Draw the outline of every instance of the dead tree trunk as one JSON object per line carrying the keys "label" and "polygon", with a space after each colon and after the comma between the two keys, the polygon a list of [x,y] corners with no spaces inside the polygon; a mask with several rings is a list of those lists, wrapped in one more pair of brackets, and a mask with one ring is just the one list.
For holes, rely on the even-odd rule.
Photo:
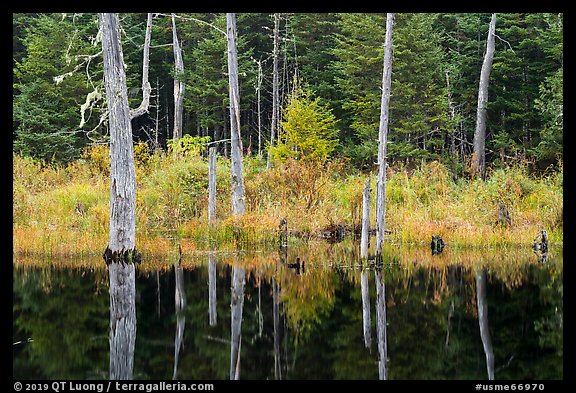
{"label": "dead tree trunk", "polygon": [[361,258],[364,260],[368,258],[369,244],[370,237],[369,233],[370,229],[370,194],[371,190],[370,185],[370,179],[368,178],[365,183],[363,191],[363,198],[362,219],[361,242],[360,248]]}
{"label": "dead tree trunk", "polygon": [[240,102],[238,82],[238,68],[236,42],[236,18],[234,13],[227,13],[227,26],[228,60],[229,85],[230,107],[231,143],[231,166],[232,188],[232,202],[234,215],[244,215],[245,210],[242,153],[242,146],[240,128]]}
{"label": "dead tree trunk", "polygon": [[392,63],[393,56],[392,39],[392,32],[394,20],[394,13],[388,13],[387,16],[385,46],[384,44],[384,61],[382,87],[382,93],[380,123],[379,128],[379,138],[378,161],[379,166],[377,186],[376,215],[376,257],[381,256],[383,247],[385,226],[385,200],[386,178],[386,149],[388,128],[389,116],[389,107],[391,83]]}
{"label": "dead tree trunk", "polygon": [[472,169],[474,174],[484,179],[485,171],[485,153],[486,125],[488,97],[488,92],[489,78],[492,65],[494,51],[494,47],[496,18],[496,14],[492,14],[491,20],[489,28],[485,54],[480,77],[478,96],[476,129],[475,130],[473,144]]}
{"label": "dead tree trunk", "polygon": [[217,148],[212,146],[209,150],[209,156],[208,179],[208,223],[211,229],[215,226],[216,211],[216,152]]}
{"label": "dead tree trunk", "polygon": [[120,31],[117,14],[103,12],[99,17],[102,39],[102,47],[104,63],[104,74],[109,115],[110,141],[110,220],[109,243],[103,256],[108,266],[110,285],[110,379],[132,379],[135,338],[136,334],[135,289],[135,270],[134,266],[135,246],[135,218],[136,182],[130,113],[127,95],[126,79],[122,49],[120,41]]}
{"label": "dead tree trunk", "polygon": [[180,80],[183,76],[184,69],[182,57],[182,52],[177,35],[175,19],[175,14],[172,14],[173,42],[173,49],[175,64],[174,91],[174,115],[173,138],[176,141],[182,137],[183,129],[183,101],[185,89],[185,86],[184,82]]}
{"label": "dead tree trunk", "polygon": [[261,160],[262,156],[262,150],[261,152],[262,144],[262,140],[261,117],[261,89],[263,80],[262,67],[262,61],[260,60],[257,62],[258,66],[258,70],[256,90],[257,96],[257,118],[258,140],[258,156]]}
{"label": "dead tree trunk", "polygon": [[[279,104],[279,79],[278,73],[279,51],[279,39],[280,17],[278,13],[274,13],[273,48],[273,78],[272,101],[272,111],[271,128],[270,147],[274,146],[274,142],[276,137],[276,133],[278,120]],[[267,168],[271,168],[271,157],[270,152],[268,152],[267,161]]]}
{"label": "dead tree trunk", "polygon": [[130,115],[132,119],[148,113],[149,104],[150,104],[151,89],[151,85],[149,82],[149,52],[151,36],[153,13],[148,13],[147,19],[147,23],[144,46],[143,49],[143,58],[142,81],[142,88],[143,98],[141,103],[138,108],[130,111]]}
{"label": "dead tree trunk", "polygon": [[102,42],[104,62],[104,73],[109,115],[110,141],[110,224],[109,243],[106,254],[117,257],[126,252],[133,252],[135,248],[135,218],[136,182],[130,111],[129,110],[123,56],[120,40],[120,34],[117,14],[100,14],[100,20],[102,32]]}

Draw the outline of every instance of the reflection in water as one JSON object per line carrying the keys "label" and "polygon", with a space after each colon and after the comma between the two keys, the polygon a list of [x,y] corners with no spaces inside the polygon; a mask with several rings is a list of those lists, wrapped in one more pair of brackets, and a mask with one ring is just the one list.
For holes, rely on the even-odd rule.
{"label": "reflection in water", "polygon": [[370,306],[369,288],[368,284],[369,280],[368,273],[368,269],[363,269],[361,273],[361,283],[362,305],[363,323],[364,341],[366,348],[371,349],[371,329]]}
{"label": "reflection in water", "polygon": [[233,266],[232,269],[231,307],[231,335],[230,368],[230,380],[236,380],[240,379],[240,362],[241,340],[241,335],[242,315],[244,298],[245,268]]}
{"label": "reflection in water", "polygon": [[186,300],[184,286],[184,281],[183,270],[180,259],[177,264],[174,265],[175,275],[175,310],[177,321],[175,340],[174,365],[172,379],[176,379],[179,355],[180,350],[182,346],[185,326],[185,312]]}
{"label": "reflection in water", "polygon": [[376,318],[377,342],[379,361],[378,360],[379,379],[384,380],[388,380],[387,365],[387,352],[386,313],[386,302],[384,276],[380,269],[376,268],[375,272],[376,290],[377,294],[376,303]]}
{"label": "reflection in water", "polygon": [[[371,379],[375,378],[473,380],[487,378],[486,370],[500,379],[563,379],[563,260],[552,254],[547,265],[538,263],[530,250],[510,264],[504,259],[483,259],[471,254],[453,255],[450,249],[430,262],[429,248],[412,256],[417,263],[405,263],[401,253],[398,263],[386,263],[375,279],[369,266],[364,280],[360,270],[328,267],[327,258],[344,266],[358,260],[349,252],[331,256],[315,243],[314,248],[290,250],[289,259],[294,261],[296,255],[306,261],[307,271],[299,276],[285,264],[279,263],[278,252],[221,259],[214,253],[217,273],[212,278],[215,287],[232,289],[219,293],[219,322],[242,309],[252,310],[258,302],[258,281],[233,280],[233,265],[246,267],[239,278],[260,275],[261,309],[264,325],[259,337],[259,314],[245,311],[242,316],[243,331],[239,327],[240,318],[212,327],[208,322],[209,265],[204,254],[195,260],[182,258],[182,269],[143,263],[136,270],[137,341],[133,288],[125,295],[116,287],[134,282],[132,274],[121,279],[99,261],[86,260],[86,267],[76,268],[65,265],[69,259],[43,261],[50,266],[25,267],[15,258],[13,276],[13,340],[14,344],[13,379],[99,379],[118,378],[165,379],[175,374],[178,380],[229,379],[232,364],[233,378],[238,377],[241,330],[242,379]],[[367,295],[376,297],[376,312],[372,309],[372,352],[365,347],[362,287],[368,287]],[[184,295],[185,290],[185,333],[182,313],[170,318],[178,293]],[[486,301],[490,304],[490,338],[495,348],[485,351],[481,345],[488,342],[483,334],[487,332]],[[389,348],[393,363],[381,361]],[[123,311],[122,303],[131,303],[129,314]],[[243,290],[234,291],[234,282],[245,285]],[[472,262],[458,263],[468,256]],[[475,272],[475,265],[487,270]],[[387,341],[387,332],[392,332],[391,340]]]}
{"label": "reflection in water", "polygon": [[278,380],[282,379],[281,365],[280,346],[281,337],[280,336],[280,302],[279,298],[280,292],[279,286],[276,279],[276,274],[271,277],[272,284],[273,306],[273,316],[274,356],[274,378]]}
{"label": "reflection in water", "polygon": [[112,263],[108,265],[110,285],[110,334],[109,338],[110,346],[110,379],[119,380],[125,380],[132,379],[135,341],[136,335],[135,287],[135,269],[134,264],[130,263],[126,264]]}
{"label": "reflection in water", "polygon": [[217,318],[216,303],[217,305],[216,288],[216,265],[214,253],[210,251],[208,262],[208,273],[209,279],[208,283],[209,287],[209,326],[215,326],[216,324]]}
{"label": "reflection in water", "polygon": [[486,298],[486,269],[475,270],[476,290],[477,297],[478,319],[481,338],[486,358],[486,362],[488,377],[489,380],[494,380],[494,356],[488,322],[488,306]]}

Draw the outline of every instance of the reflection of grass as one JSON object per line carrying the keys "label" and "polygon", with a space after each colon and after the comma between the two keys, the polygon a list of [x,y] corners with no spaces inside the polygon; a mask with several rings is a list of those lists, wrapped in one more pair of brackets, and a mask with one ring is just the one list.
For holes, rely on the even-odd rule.
{"label": "reflection of grass", "polygon": [[[168,252],[176,241],[182,243],[183,250],[207,249],[215,242],[225,248],[259,249],[276,245],[279,219],[287,218],[289,232],[302,238],[315,237],[331,224],[342,224],[349,228],[359,225],[364,175],[349,172],[341,162],[313,164],[296,161],[279,162],[270,170],[266,170],[264,162],[252,157],[245,157],[246,216],[231,217],[229,161],[221,158],[217,163],[217,228],[210,228],[207,223],[207,161],[199,156],[176,157],[172,155],[151,154],[139,144],[136,155],[137,173],[137,248],[154,255]],[[458,179],[455,183],[445,166],[437,162],[430,162],[410,171],[402,167],[390,169],[387,177],[386,244],[428,245],[433,234],[442,236],[449,248],[474,247],[493,248],[519,245],[528,246],[541,229],[547,229],[551,244],[561,245],[563,233],[563,176],[561,171],[538,177],[529,176],[525,168],[517,167],[490,171],[487,181]],[[82,158],[66,166],[50,165],[17,155],[13,156],[13,221],[14,251],[26,254],[70,255],[99,255],[107,244],[109,220],[109,181],[105,147],[100,146],[86,151]],[[512,222],[510,227],[496,226],[498,202],[503,202],[510,213]],[[372,174],[371,222],[375,224],[375,175]]]}
{"label": "reflection of grass", "polygon": [[[493,280],[500,282],[507,288],[520,288],[531,279],[530,274],[541,267],[544,275],[549,275],[550,285],[557,281],[561,283],[563,279],[562,249],[554,250],[546,264],[542,265],[530,249],[519,247],[489,250],[477,248],[458,249],[447,247],[442,254],[432,256],[429,248],[416,246],[386,247],[381,267],[376,267],[373,261],[363,262],[358,258],[358,244],[348,241],[332,245],[319,241],[312,241],[308,244],[289,246],[285,257],[278,251],[253,251],[241,252],[229,250],[209,251],[193,249],[193,243],[182,245],[184,254],[180,260],[184,269],[205,269],[211,254],[218,265],[219,275],[228,270],[220,267],[241,266],[246,269],[246,282],[266,282],[270,287],[273,277],[279,285],[281,308],[296,341],[305,342],[318,325],[323,324],[337,306],[337,292],[342,286],[342,281],[348,282],[360,292],[360,276],[363,269],[369,269],[370,284],[373,292],[374,269],[380,268],[386,285],[395,289],[387,292],[387,306],[391,308],[402,305],[411,291],[425,293],[419,301],[427,305],[437,305],[448,299],[454,300],[455,290],[460,289],[467,312],[476,315],[474,273],[483,269],[487,272],[489,283]],[[106,265],[100,256],[68,258],[40,256],[15,256],[12,261],[15,268],[23,271],[32,267],[52,267],[70,269],[90,269],[105,273]],[[164,254],[153,255],[146,252],[141,264],[137,265],[137,276],[143,276],[171,270],[180,257],[175,243],[168,243]],[[538,323],[537,328],[546,332],[550,331],[558,316],[554,314]],[[286,264],[295,262],[297,257],[305,263],[305,268],[298,272]],[[554,342],[545,342],[541,345],[553,346]]]}

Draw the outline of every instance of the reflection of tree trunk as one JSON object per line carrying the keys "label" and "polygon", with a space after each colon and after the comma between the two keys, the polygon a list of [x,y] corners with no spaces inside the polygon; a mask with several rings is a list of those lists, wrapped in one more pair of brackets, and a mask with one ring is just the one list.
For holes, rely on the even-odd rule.
{"label": "reflection of tree trunk", "polygon": [[109,338],[110,348],[110,379],[123,380],[132,379],[133,371],[133,365],[136,330],[135,287],[135,269],[134,264],[130,263],[125,264],[115,263],[111,263],[108,267],[109,271],[110,289],[110,334]]}
{"label": "reflection of tree trunk", "polygon": [[451,319],[453,315],[454,311],[454,302],[452,299],[450,306],[447,319],[447,325],[446,332],[445,345],[446,349],[449,345],[449,343],[451,324]]}
{"label": "reflection of tree trunk", "polygon": [[478,316],[481,338],[486,358],[487,371],[489,380],[494,380],[494,356],[488,322],[488,307],[486,297],[486,273],[484,269],[481,271],[476,271],[475,277],[476,281],[477,304],[478,310]]}
{"label": "reflection of tree trunk", "polygon": [[257,306],[258,326],[258,336],[261,337],[263,332],[263,315],[261,305],[261,295],[262,277],[261,272],[262,271],[258,270],[258,302]]}
{"label": "reflection of tree trunk", "polygon": [[244,296],[244,289],[245,269],[233,266],[232,270],[231,309],[231,347],[230,370],[230,380],[236,380],[240,378],[240,358],[241,332],[242,316]]}
{"label": "reflection of tree trunk", "polygon": [[371,349],[371,330],[370,307],[369,288],[368,283],[369,279],[368,274],[368,270],[364,269],[361,273],[361,286],[362,300],[363,320],[364,340],[366,348]]}
{"label": "reflection of tree trunk", "polygon": [[158,318],[160,318],[161,312],[161,301],[160,282],[160,273],[158,269],[156,272],[157,291],[156,289],[157,299],[157,310]]}
{"label": "reflection of tree trunk", "polygon": [[208,265],[209,285],[209,322],[210,326],[215,326],[217,319],[217,311],[216,306],[217,302],[216,289],[216,266],[214,254],[211,252],[209,255]]}
{"label": "reflection of tree trunk", "polygon": [[276,380],[282,379],[281,365],[280,348],[280,314],[279,310],[280,306],[279,301],[279,286],[274,276],[272,278],[273,304],[273,320],[274,342],[274,376]]}
{"label": "reflection of tree trunk", "polygon": [[387,344],[386,321],[385,285],[384,281],[384,277],[377,268],[375,272],[376,290],[377,294],[376,305],[376,315],[377,339],[379,359],[378,365],[379,373],[379,379],[383,380],[387,380]]}
{"label": "reflection of tree trunk", "polygon": [[184,287],[183,269],[180,262],[175,267],[175,309],[177,320],[175,343],[174,366],[172,379],[176,379],[177,369],[180,350],[182,346],[185,323],[185,315],[184,310],[186,305],[186,301]]}

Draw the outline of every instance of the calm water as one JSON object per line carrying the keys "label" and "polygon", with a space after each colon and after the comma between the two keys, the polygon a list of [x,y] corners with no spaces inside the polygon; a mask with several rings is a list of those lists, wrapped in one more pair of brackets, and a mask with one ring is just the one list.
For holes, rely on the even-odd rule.
{"label": "calm water", "polygon": [[[387,255],[381,268],[359,266],[354,246],[321,244],[286,251],[243,254],[220,253],[184,259],[179,267],[168,261],[144,262],[136,268],[136,331],[133,365],[133,379],[188,380],[229,379],[231,374],[243,379],[488,379],[563,379],[563,282],[562,255],[551,256],[546,263],[539,262],[533,253],[520,251],[500,254],[445,251],[442,256],[429,256],[429,249],[415,249]],[[13,281],[13,379],[108,379],[110,374],[110,299],[108,273],[102,260],[76,261],[65,260],[27,261],[14,257]],[[239,356],[232,355],[232,312],[242,312],[234,327],[240,332]],[[245,279],[243,286],[233,282],[233,270]],[[244,301],[231,307],[232,291]],[[297,268],[296,257],[305,263]],[[52,267],[23,267],[30,264]]]}

